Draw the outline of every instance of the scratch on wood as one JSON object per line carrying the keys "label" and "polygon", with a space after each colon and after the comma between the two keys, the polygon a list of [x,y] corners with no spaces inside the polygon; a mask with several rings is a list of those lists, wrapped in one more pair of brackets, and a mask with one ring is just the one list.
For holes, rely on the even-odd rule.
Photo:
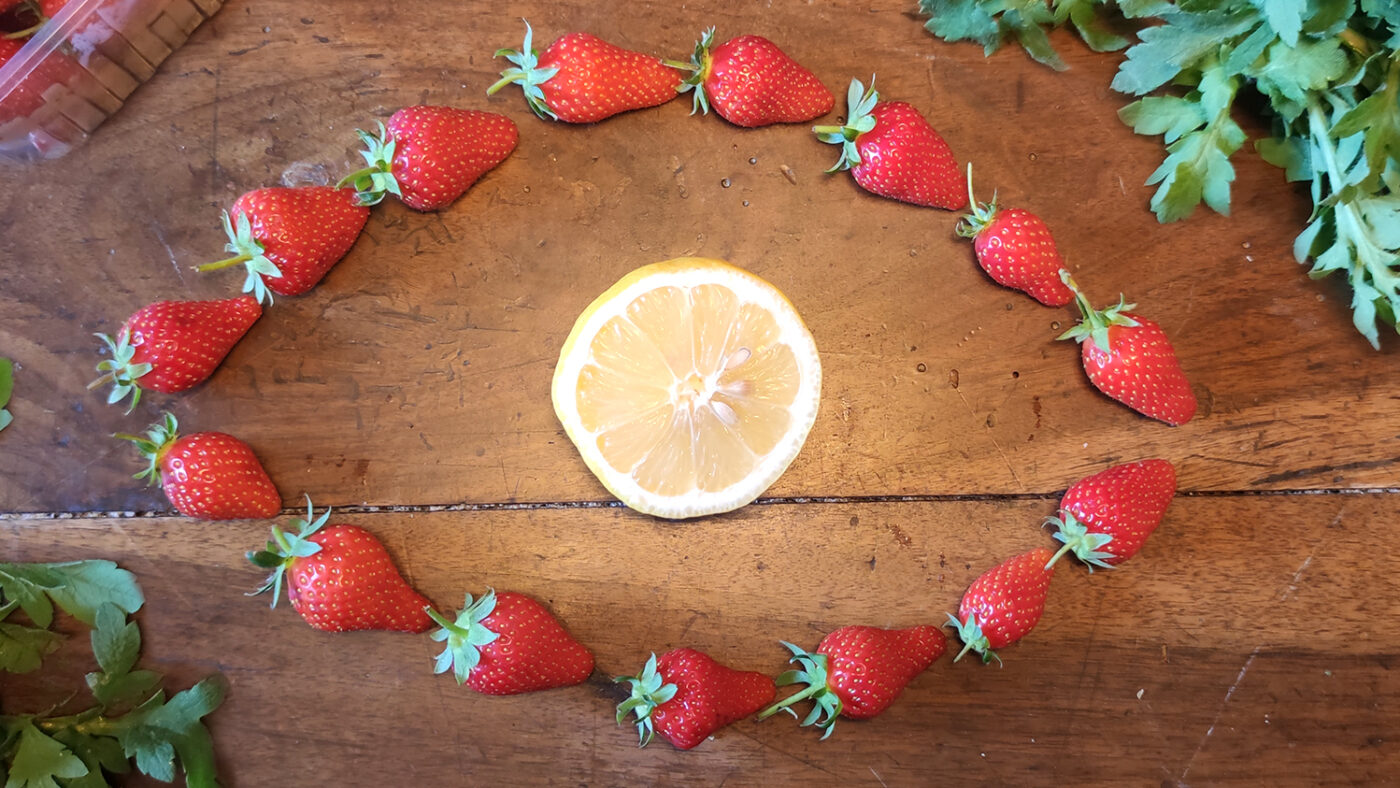
{"label": "scratch on wood", "polygon": [[1211,737],[1227,705],[1238,687],[1244,679],[1262,647],[1255,647],[1250,654],[1241,668],[1235,680],[1229,687],[1208,729],[1182,771],[1178,781],[1184,781],[1195,760]]}
{"label": "scratch on wood", "polygon": [[186,284],[181,268],[171,247],[164,236],[163,229],[158,222],[152,222],[151,226],[156,236],[168,255],[170,262],[182,284]]}
{"label": "scratch on wood", "polygon": [[[1025,486],[1012,466],[1004,450],[993,434],[991,424],[984,422],[984,426],[990,439],[1000,456],[1018,487],[1025,492]],[[970,414],[976,417],[976,412],[972,407],[963,393],[954,384],[954,389],[963,403],[968,409]]]}
{"label": "scratch on wood", "polygon": [[869,769],[872,774],[879,783],[883,788],[889,788],[885,782],[879,774],[875,770],[871,765]]}

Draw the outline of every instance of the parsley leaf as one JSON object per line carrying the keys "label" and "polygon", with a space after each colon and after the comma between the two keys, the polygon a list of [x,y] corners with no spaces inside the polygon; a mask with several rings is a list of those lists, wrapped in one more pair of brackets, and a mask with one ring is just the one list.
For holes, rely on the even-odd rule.
{"label": "parsley leaf", "polygon": [[215,786],[212,741],[201,720],[221,703],[227,690],[226,680],[218,673],[167,700],[159,693],[137,709],[122,718],[116,729],[116,735],[126,755],[135,760],[138,769],[154,778],[169,782],[173,780],[177,754],[188,786]]}
{"label": "parsley leaf", "polygon": [[2,430],[12,422],[12,416],[9,411],[3,408],[10,402],[13,391],[13,362],[6,358],[0,358],[0,430]]}
{"label": "parsley leaf", "polygon": [[109,561],[91,560],[65,563],[37,564],[0,564],[0,593],[8,600],[17,601],[20,607],[38,627],[47,628],[52,624],[53,611],[50,599],[66,612],[84,623],[93,624],[98,606],[108,600],[129,614],[140,608],[144,600],[132,574]]}
{"label": "parsley leaf", "polygon": [[88,774],[88,767],[64,745],[46,735],[31,723],[26,723],[20,730],[17,750],[11,762],[5,788],[60,788],[55,779],[67,779],[83,777]]}
{"label": "parsley leaf", "polygon": [[0,670],[16,673],[27,673],[38,669],[41,665],[43,657],[56,649],[62,639],[60,635],[45,629],[34,628],[12,623],[0,622]]}

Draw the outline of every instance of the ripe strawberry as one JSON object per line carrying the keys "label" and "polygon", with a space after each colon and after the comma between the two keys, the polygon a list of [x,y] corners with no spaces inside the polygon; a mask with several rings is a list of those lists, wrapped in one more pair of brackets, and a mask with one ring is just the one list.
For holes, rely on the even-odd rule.
{"label": "ripe strawberry", "polygon": [[674,62],[670,65],[693,71],[678,90],[683,92],[693,90],[693,115],[696,111],[707,113],[711,105],[721,117],[738,126],[755,127],[779,123],[807,122],[830,112],[834,105],[834,96],[815,75],[792,59],[770,40],[756,35],[744,35],[714,47],[714,27],[702,33],[689,64]]}
{"label": "ripe strawberry", "polygon": [[498,593],[489,589],[478,601],[467,595],[464,607],[453,622],[431,609],[426,613],[443,628],[431,634],[433,640],[446,642],[446,649],[437,657],[435,673],[442,673],[451,668],[458,684],[466,683],[472,690],[489,695],[509,695],[580,684],[593,672],[594,658],[590,651],[571,637],[561,624],[542,604],[527,596],[511,592]]}
{"label": "ripe strawberry", "polygon": [[1051,566],[1064,554],[1071,551],[1093,571],[1094,567],[1111,568],[1136,554],[1160,522],[1175,493],[1176,474],[1171,462],[1159,459],[1151,459],[1111,467],[1077,482],[1067,490],[1061,501],[1061,518],[1047,518],[1047,523],[1058,527],[1055,538],[1064,544],[1049,562]]}
{"label": "ripe strawberry", "polygon": [[343,178],[337,186],[354,186],[360,205],[376,205],[388,193],[398,196],[403,203],[419,211],[430,211],[445,207],[463,194],[482,175],[503,161],[516,148],[519,132],[511,119],[498,114],[445,107],[420,105],[401,109],[392,115],[387,126],[380,122],[378,138],[364,131],[357,132],[367,148],[362,154],[369,166]]}
{"label": "ripe strawberry", "polygon": [[622,112],[660,105],[677,96],[681,80],[677,72],[656,57],[618,47],[586,33],[570,33],[558,38],[541,54],[532,49],[532,30],[528,23],[522,51],[502,49],[495,52],[495,57],[506,57],[514,66],[503,71],[502,78],[487,90],[488,96],[513,83],[521,83],[529,107],[540,117],[571,123],[592,123]]}
{"label": "ripe strawberry", "polygon": [[252,292],[258,301],[271,301],[269,290],[280,295],[299,295],[311,290],[352,247],[368,219],[369,209],[358,204],[353,190],[321,186],[306,186],[293,188],[275,187],[258,189],[241,195],[222,219],[229,242],[225,248],[236,255],[227,259],[198,266],[195,270],[210,271],[242,264],[248,270],[243,292]]}
{"label": "ripe strawberry", "polygon": [[254,595],[272,590],[275,609],[286,575],[289,598],[294,609],[315,629],[327,631],[378,630],[424,632],[434,624],[426,611],[431,602],[413,590],[398,572],[382,543],[368,531],[355,525],[325,525],[330,514],[329,508],[316,519],[308,496],[307,518],[292,521],[297,531],[289,535],[274,524],[271,537],[264,550],[247,552],[247,558],[256,566],[274,571]]}
{"label": "ripe strawberry", "polygon": [[990,277],[1001,285],[1026,292],[1042,304],[1057,307],[1064,306],[1073,300],[1073,294],[1060,279],[1059,272],[1066,267],[1047,226],[1038,216],[1018,208],[998,209],[995,192],[991,204],[979,204],[973,195],[971,175],[972,166],[968,164],[968,196],[972,212],[961,220],[955,229],[959,235],[972,239],[979,264]]}
{"label": "ripe strawberry", "polygon": [[964,593],[959,608],[959,618],[948,617],[965,646],[953,660],[958,661],[970,650],[977,652],[985,663],[994,658],[1001,661],[994,651],[1019,640],[1031,631],[1041,618],[1054,568],[1046,566],[1053,556],[1049,548],[1039,548],[1008,560],[979,576]]}
{"label": "ripe strawberry", "polygon": [[0,36],[0,67],[2,67],[23,48],[26,40],[20,39],[11,39]]}
{"label": "ripe strawberry", "polygon": [[915,108],[904,102],[879,102],[873,79],[867,92],[861,82],[853,79],[848,92],[848,118],[844,126],[818,126],[813,129],[821,141],[842,146],[842,157],[828,172],[849,169],[859,186],[875,194],[908,203],[952,210],[963,210],[967,205],[960,169],[948,145]]}
{"label": "ripe strawberry", "polygon": [[790,643],[782,642],[794,655],[789,661],[800,664],[801,669],[784,672],[775,681],[779,687],[805,682],[806,688],[765,709],[758,717],[763,720],[781,710],[791,711],[791,705],[810,698],[813,702],[812,712],[801,722],[803,726],[814,725],[823,730],[822,740],[830,736],[838,715],[853,719],[866,719],[882,713],[902,692],[907,683],[937,660],[946,651],[946,638],[941,629],[931,625],[893,630],[864,626],[847,626],[829,633],[811,654]]}
{"label": "ripe strawberry", "polygon": [[51,19],[57,15],[71,0],[38,0],[39,9],[42,16],[45,20]]}
{"label": "ripe strawberry", "polygon": [[1072,291],[1082,316],[1082,321],[1057,339],[1075,339],[1081,346],[1082,365],[1092,384],[1106,395],[1149,417],[1177,426],[1189,422],[1197,410],[1197,402],[1172,346],[1161,327],[1155,322],[1128,311],[1137,305],[1123,302],[1097,312],[1066,271],[1061,273],[1062,280]]}
{"label": "ripe strawberry", "polygon": [[656,732],[681,750],[691,749],[725,726],[757,712],[773,700],[776,692],[774,680],[761,673],[730,669],[695,649],[681,648],[664,653],[659,659],[653,653],[640,675],[619,677],[614,681],[631,683],[631,697],[618,706],[616,719],[620,725],[629,712],[636,711],[640,746],[647,746]]}
{"label": "ripe strawberry", "polygon": [[215,301],[164,301],[151,304],[137,311],[119,329],[116,340],[105,334],[95,334],[107,345],[112,357],[99,363],[96,368],[103,375],[87,386],[92,389],[110,382],[115,384],[108,398],[108,404],[117,404],[129,394],[133,396],[128,413],[137,405],[143,388],[167,394],[188,389],[207,379],[262,313],[262,306],[249,295]]}
{"label": "ripe strawberry", "polygon": [[202,432],[181,437],[178,433],[178,424],[173,414],[165,413],[162,421],[152,425],[144,437],[120,433],[113,437],[132,441],[149,463],[147,468],[134,476],[139,479],[145,478],[154,484],[159,476],[167,498],[181,515],[198,519],[213,520],[274,517],[281,509],[281,496],[247,443],[222,432]]}

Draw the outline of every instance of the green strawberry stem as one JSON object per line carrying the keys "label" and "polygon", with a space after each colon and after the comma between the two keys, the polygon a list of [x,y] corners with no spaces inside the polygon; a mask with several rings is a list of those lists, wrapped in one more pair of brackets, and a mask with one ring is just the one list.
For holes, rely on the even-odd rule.
{"label": "green strawberry stem", "polygon": [[627,682],[631,684],[631,696],[617,706],[616,723],[621,725],[628,714],[635,712],[639,738],[639,747],[644,747],[652,741],[655,732],[652,714],[655,708],[671,700],[679,690],[675,683],[666,683],[657,670],[657,657],[653,652],[640,674],[633,676],[621,676],[614,679],[615,683]]}
{"label": "green strawberry stem", "polygon": [[150,485],[154,485],[159,477],[158,469],[164,458],[178,439],[178,423],[173,414],[165,412],[161,421],[149,426],[145,437],[124,433],[113,434],[114,438],[133,442],[142,455],[148,462],[148,467],[132,476],[137,479],[147,478]]}
{"label": "green strawberry stem", "polygon": [[451,668],[458,686],[464,683],[480,662],[480,647],[496,641],[500,634],[488,629],[483,621],[495,611],[496,599],[494,589],[488,588],[487,592],[474,602],[470,594],[466,594],[464,607],[457,615],[456,620],[450,620],[431,608],[424,608],[428,616],[442,627],[430,635],[433,640],[446,643],[446,649],[437,657],[434,673],[442,673]]}
{"label": "green strawberry stem", "polygon": [[41,17],[41,21],[31,27],[5,34],[0,37],[9,40],[17,40],[27,38],[38,32],[40,29],[48,20]]}
{"label": "green strawberry stem", "polygon": [[874,129],[876,122],[871,113],[879,100],[879,95],[874,86],[875,78],[873,74],[868,91],[858,79],[852,79],[847,95],[848,115],[845,125],[837,126],[815,126],[812,131],[824,143],[842,145],[842,153],[839,161],[825,172],[829,173],[849,169],[862,163],[855,143],[859,136]]}
{"label": "green strawberry stem", "polygon": [[1132,327],[1140,325],[1137,321],[1123,314],[1128,310],[1135,308],[1136,304],[1125,303],[1122,294],[1118,303],[1103,310],[1095,310],[1088,298],[1081,290],[1068,271],[1062,268],[1059,273],[1061,281],[1071,290],[1074,295],[1076,305],[1082,317],[1080,323],[1056,338],[1060,340],[1073,339],[1080,344],[1087,339],[1092,339],[1095,345],[1105,353],[1112,353],[1108,340],[1108,330],[1110,326],[1123,326]]}
{"label": "green strawberry stem", "polygon": [[958,636],[963,641],[964,646],[954,658],[954,662],[961,660],[970,650],[978,653],[985,665],[992,659],[996,659],[999,665],[1003,664],[1001,659],[991,647],[989,641],[977,623],[975,613],[969,613],[966,621],[960,621],[950,613],[948,616],[950,625],[954,627]]}
{"label": "green strawberry stem", "polygon": [[259,302],[273,303],[272,295],[263,277],[281,278],[283,272],[266,256],[264,245],[253,237],[250,219],[246,213],[240,211],[235,222],[225,210],[222,216],[222,222],[228,241],[225,250],[234,253],[233,257],[196,266],[194,270],[200,272],[214,271],[243,264],[247,272],[242,292],[252,293]]}
{"label": "green strawberry stem", "polygon": [[1108,534],[1090,532],[1087,525],[1081,522],[1070,513],[1063,511],[1063,517],[1047,517],[1045,525],[1056,525],[1057,531],[1053,537],[1064,544],[1045,565],[1047,572],[1065,554],[1072,551],[1087,567],[1091,574],[1096,567],[1113,570],[1113,565],[1106,563],[1105,559],[1114,557],[1113,553],[1100,550],[1114,538]]}
{"label": "green strawberry stem", "polygon": [[664,65],[691,72],[676,88],[679,93],[692,91],[692,110],[690,114],[709,114],[709,101],[703,84],[711,74],[713,59],[710,51],[714,43],[715,28],[713,26],[703,31],[697,42],[690,63],[670,60],[663,60]]}
{"label": "green strawberry stem", "polygon": [[133,398],[125,413],[130,414],[139,402],[142,390],[136,381],[153,369],[152,365],[148,363],[133,364],[135,348],[130,342],[129,332],[122,330],[115,341],[111,336],[99,333],[94,335],[102,340],[112,357],[99,362],[95,368],[102,374],[87,385],[88,390],[92,390],[108,383],[114,383],[113,388],[108,397],[108,404],[116,404],[129,395]]}
{"label": "green strawberry stem", "polygon": [[995,190],[990,203],[979,204],[974,196],[972,177],[972,163],[968,162],[967,181],[969,201],[971,208],[971,213],[963,217],[956,226],[955,231],[958,235],[967,238],[974,238],[990,225],[997,213],[997,196]]}
{"label": "green strawberry stem", "polygon": [[308,494],[306,519],[293,519],[292,524],[298,531],[289,535],[276,525],[272,526],[272,538],[267,543],[264,550],[246,552],[247,559],[257,567],[273,570],[262,586],[246,595],[252,597],[272,590],[271,607],[275,608],[280,598],[285,573],[296,560],[317,554],[321,549],[320,545],[310,541],[310,537],[325,525],[332,511],[329,507],[318,517],[314,517],[314,508]]}
{"label": "green strawberry stem", "polygon": [[240,254],[235,256],[214,262],[206,263],[194,266],[194,270],[198,272],[205,272],[219,270],[245,263],[252,259],[252,256],[248,254]]}
{"label": "green strawberry stem", "polygon": [[351,184],[355,190],[355,200],[358,205],[367,206],[378,204],[388,194],[402,197],[400,184],[392,172],[397,142],[388,132],[384,124],[379,122],[379,137],[362,130],[357,130],[357,134],[366,147],[361,153],[368,166],[347,175],[335,185],[339,189]]}
{"label": "green strawberry stem", "polygon": [[504,57],[515,65],[502,71],[500,80],[490,86],[486,92],[488,96],[493,95],[506,86],[515,83],[520,84],[530,109],[539,117],[558,121],[558,116],[547,104],[540,86],[558,73],[558,67],[538,68],[538,52],[532,48],[533,29],[526,21],[526,32],[521,50],[517,51],[505,48],[497,50],[492,57]]}
{"label": "green strawberry stem", "polygon": [[800,664],[800,669],[787,671],[777,677],[775,683],[779,686],[786,686],[802,683],[808,684],[804,689],[771,705],[758,714],[758,720],[764,720],[780,711],[786,711],[796,717],[790,706],[809,699],[815,704],[807,717],[800,722],[801,727],[815,725],[824,731],[820,741],[830,736],[843,707],[842,698],[831,688],[828,676],[828,655],[818,652],[808,652],[791,643],[779,641],[794,654],[788,662]]}

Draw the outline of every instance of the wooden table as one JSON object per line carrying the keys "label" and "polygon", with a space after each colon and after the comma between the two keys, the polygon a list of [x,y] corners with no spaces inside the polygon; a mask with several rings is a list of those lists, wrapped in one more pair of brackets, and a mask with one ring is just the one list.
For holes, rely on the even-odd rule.
{"label": "wooden table", "polygon": [[[211,720],[226,786],[624,784],[1335,784],[1392,780],[1399,761],[1400,584],[1387,543],[1400,513],[1400,375],[1393,336],[1377,354],[1351,329],[1344,286],[1310,282],[1289,252],[1307,200],[1253,154],[1236,157],[1235,213],[1160,227],[1145,207],[1160,141],[1136,137],[1114,117],[1124,98],[1107,88],[1115,62],[1057,36],[1072,70],[1053,74],[1011,49],[985,60],[978,47],[945,45],[923,32],[909,2],[630,3],[624,13],[583,3],[319,3],[230,0],[87,145],[59,162],[5,170],[0,199],[0,349],[19,362],[13,424],[0,440],[0,549],[4,561],[111,557],[138,574],[147,596],[145,660],[182,686],[216,669],[229,676],[232,694]],[[1143,419],[1092,391],[1078,369],[1076,347],[1052,340],[1074,317],[990,284],[952,230],[956,216],[877,199],[823,170],[836,155],[799,126],[746,131],[689,112],[686,99],[581,129],[535,120],[515,91],[487,99],[498,47],[518,45],[526,16],[543,42],[584,28],[627,47],[681,56],[704,26],[771,36],[836,90],[875,71],[882,94],[921,106],[961,158],[975,160],[981,190],[1044,215],[1082,282],[1101,303],[1124,291],[1169,330],[1202,405],[1197,419],[1176,429]],[[617,507],[585,467],[553,416],[547,389],[560,344],[585,303],[634,266],[689,253],[723,258],[758,272],[789,294],[812,328],[824,360],[823,406],[803,453],[761,502],[729,515],[684,523],[660,522]],[[636,743],[611,717],[620,693],[609,677],[637,669],[649,653],[688,644],[740,668],[779,672],[784,638],[812,647],[827,630],[850,623],[896,626],[941,621],[973,577],[1005,556],[1051,541],[1037,526],[1072,480],[1111,464],[1154,455],[1178,465],[1181,493],[1143,554],[1119,572],[1060,571],[1042,625],[998,667],[940,661],[879,720],[841,723],[826,743],[786,718],[736,724],[690,753]],[[266,537],[267,522],[200,523],[170,516],[160,490],[131,481],[137,462],[109,433],[143,427],[166,407],[188,428],[229,430],[253,444],[292,509],[304,493],[381,535],[411,583],[444,608],[489,585],[541,597],[597,655],[598,672],[586,686],[518,698],[485,699],[430,673],[435,644],[422,635],[314,633],[290,609],[243,597],[261,578],[242,555]],[[332,181],[356,162],[354,130],[418,101],[505,112],[522,128],[518,151],[448,211],[422,216],[390,203],[375,209],[362,241],[311,295],[278,300],[207,385],[181,396],[150,396],[130,418],[83,389],[99,356],[94,338],[152,299],[220,296],[237,287],[237,274],[195,276],[189,265],[223,256],[218,211],[257,185]],[[81,638],[35,684],[6,679],[6,703],[62,697],[83,667]]]}

